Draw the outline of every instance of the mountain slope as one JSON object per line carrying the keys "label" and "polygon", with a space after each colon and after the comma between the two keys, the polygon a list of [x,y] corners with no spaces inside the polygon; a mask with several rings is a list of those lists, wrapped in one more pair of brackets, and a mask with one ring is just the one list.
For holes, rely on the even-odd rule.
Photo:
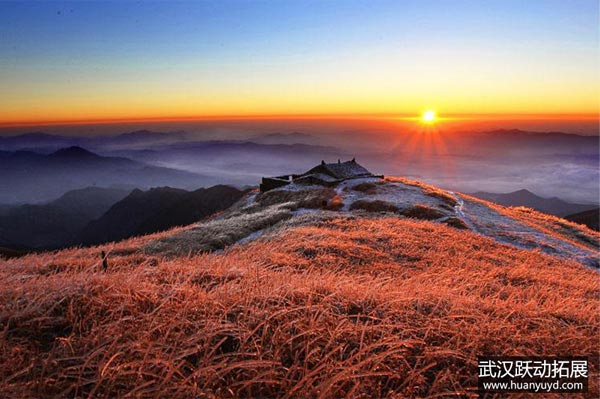
{"label": "mountain slope", "polygon": [[167,187],[155,188],[147,191],[135,190],[128,196],[111,207],[102,217],[89,223],[82,232],[80,239],[83,244],[95,244],[118,240],[136,235],[146,234],[167,229],[174,226],[190,224],[216,212],[227,208],[237,201],[242,197],[243,192],[234,188],[226,186],[215,186],[210,188],[200,189],[193,192]]}
{"label": "mountain slope", "polygon": [[506,206],[526,206],[538,210],[542,212],[561,217],[571,214],[581,212],[595,208],[598,205],[580,204],[575,204],[567,202],[555,197],[551,198],[543,198],[525,189],[507,193],[490,193],[480,191],[472,194],[473,196],[500,204]]}
{"label": "mountain slope", "polygon": [[[325,399],[344,397],[477,397],[477,354],[496,354],[552,356],[558,353],[584,353],[595,359],[599,353],[600,297],[597,271],[584,265],[587,255],[598,257],[597,233],[580,226],[527,209],[509,209],[457,193],[451,193],[407,179],[349,181],[335,188],[291,187],[248,196],[223,213],[190,226],[95,248],[65,250],[0,262],[0,314],[4,314],[0,344],[20,351],[4,351],[0,358],[0,394],[7,397],[54,397],[59,396],[169,398],[210,397],[319,397]],[[598,397],[598,364],[590,361],[589,396]],[[108,269],[102,272],[101,251],[108,253]]]}
{"label": "mountain slope", "polygon": [[48,155],[22,151],[4,153],[0,155],[0,169],[4,173],[0,182],[0,203],[30,203],[50,200],[59,196],[68,191],[93,185],[106,186],[124,185],[144,188],[160,185],[167,185],[182,188],[194,188],[202,185],[212,179],[199,175],[174,169],[152,166],[125,158],[115,157],[104,157],[76,146],[62,149]]}
{"label": "mountain slope", "polygon": [[590,210],[565,216],[565,219],[579,224],[585,225],[590,228],[597,231],[600,230],[600,208]]}
{"label": "mountain slope", "polygon": [[146,234],[166,230],[174,226],[184,226],[189,225],[215,213],[216,212],[228,208],[240,199],[245,192],[229,186],[219,185],[208,188],[203,188],[186,194],[177,202],[172,206],[163,208],[155,215],[143,221],[136,230],[136,234]]}

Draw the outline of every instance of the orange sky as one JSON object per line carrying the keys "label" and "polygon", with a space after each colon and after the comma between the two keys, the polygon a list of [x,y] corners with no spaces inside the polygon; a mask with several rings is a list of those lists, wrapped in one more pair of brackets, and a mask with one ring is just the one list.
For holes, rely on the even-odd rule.
{"label": "orange sky", "polygon": [[[105,118],[55,119],[28,119],[1,121],[0,128],[36,126],[107,124],[134,123],[150,122],[148,123],[197,121],[270,120],[282,121],[287,119],[292,120],[334,120],[338,119],[349,120],[355,119],[359,120],[410,121],[419,122],[421,118],[421,113],[416,114],[308,114],[292,115],[288,114],[272,115],[244,115],[182,116],[168,116]],[[532,122],[537,120],[545,122],[559,121],[592,122],[600,122],[600,115],[596,113],[580,114],[441,114],[437,111],[436,124],[457,124],[473,122],[485,123],[486,121],[502,123],[500,121],[523,121]]]}
{"label": "orange sky", "polygon": [[350,0],[342,3],[242,2],[212,4],[196,2],[107,3],[85,2],[63,3],[0,3],[0,126],[205,118],[313,116],[412,116],[432,108],[442,115],[493,115],[507,117],[524,114],[576,118],[598,117],[600,91],[597,20],[598,2],[525,2],[513,0],[485,2],[405,2],[383,1],[376,4]]}

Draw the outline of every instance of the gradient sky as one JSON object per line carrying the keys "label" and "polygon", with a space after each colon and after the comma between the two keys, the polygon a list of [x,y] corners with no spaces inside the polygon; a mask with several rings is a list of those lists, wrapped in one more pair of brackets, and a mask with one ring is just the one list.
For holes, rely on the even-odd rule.
{"label": "gradient sky", "polygon": [[526,113],[543,114],[589,114],[598,112],[600,84],[599,73],[598,0],[520,1],[425,1],[220,1],[206,2],[0,2],[0,124],[37,122],[234,115],[353,114],[412,114],[434,107],[440,114]]}

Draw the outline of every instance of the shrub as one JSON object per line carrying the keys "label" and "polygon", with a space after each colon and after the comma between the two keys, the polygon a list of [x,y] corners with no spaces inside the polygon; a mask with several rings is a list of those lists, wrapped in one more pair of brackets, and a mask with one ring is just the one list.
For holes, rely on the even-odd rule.
{"label": "shrub", "polygon": [[357,200],[350,205],[350,210],[364,210],[368,212],[398,212],[398,207],[391,203],[386,201],[380,200],[375,200],[371,201],[365,200]]}
{"label": "shrub", "polygon": [[464,221],[458,218],[454,217],[449,217],[444,223],[452,227],[465,230],[470,228],[465,224],[465,222]]}
{"label": "shrub", "polygon": [[371,182],[363,182],[352,187],[352,191],[353,190],[361,192],[368,194],[375,194],[377,191],[377,185]]}
{"label": "shrub", "polygon": [[445,214],[438,210],[425,205],[419,204],[415,205],[402,210],[401,214],[407,217],[426,220],[434,220],[443,217]]}

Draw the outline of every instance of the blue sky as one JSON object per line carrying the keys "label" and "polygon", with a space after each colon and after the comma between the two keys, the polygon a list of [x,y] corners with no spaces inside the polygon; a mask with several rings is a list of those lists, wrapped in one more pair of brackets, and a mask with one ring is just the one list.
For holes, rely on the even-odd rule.
{"label": "blue sky", "polygon": [[[0,88],[5,93],[0,104],[16,117],[29,109],[50,115],[57,110],[40,108],[40,104],[54,99],[78,115],[86,111],[73,103],[87,100],[91,109],[99,107],[110,114],[107,97],[112,93],[129,99],[136,88],[151,87],[142,93],[152,97],[166,92],[167,99],[180,103],[190,98],[190,111],[197,109],[199,115],[222,109],[238,87],[248,104],[234,98],[231,112],[256,111],[249,103],[262,101],[276,112],[318,109],[337,111],[347,108],[352,112],[373,111],[358,98],[364,92],[371,104],[380,100],[382,111],[387,111],[396,99],[393,90],[406,90],[417,108],[426,96],[442,98],[441,105],[477,102],[477,98],[463,99],[447,94],[460,88],[448,82],[465,79],[464,89],[472,91],[482,84],[500,99],[497,105],[500,111],[512,111],[505,102],[509,95],[502,87],[487,86],[487,82],[496,79],[511,81],[507,69],[516,76],[514,86],[522,86],[533,80],[530,111],[540,111],[534,105],[537,97],[570,89],[582,94],[570,100],[588,112],[598,104],[590,104],[590,86],[598,86],[598,30],[598,1],[317,1],[111,2],[0,2]],[[284,97],[285,109],[271,106],[277,96]],[[327,99],[312,106],[308,99],[311,95]],[[410,102],[399,99],[398,109],[403,112]],[[201,95],[203,91],[218,99],[215,104]],[[489,112],[494,102],[485,97],[490,104],[477,111]],[[154,99],[147,112],[155,112],[159,105]],[[340,92],[340,98],[329,95],[330,90]],[[143,112],[143,103],[131,112]],[[419,82],[425,94],[421,95],[415,82]],[[386,82],[390,82],[390,92],[385,91]]]}

